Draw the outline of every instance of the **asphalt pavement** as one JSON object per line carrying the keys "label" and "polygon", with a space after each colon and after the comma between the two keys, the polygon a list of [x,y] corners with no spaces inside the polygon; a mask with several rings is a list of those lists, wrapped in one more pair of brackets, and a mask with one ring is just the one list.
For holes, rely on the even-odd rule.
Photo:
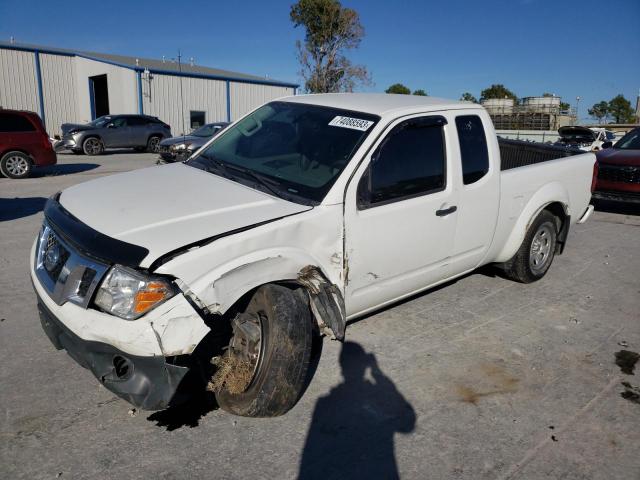
{"label": "asphalt pavement", "polygon": [[[640,363],[633,369],[628,363],[640,349],[640,218],[637,209],[603,204],[588,223],[572,228],[565,254],[556,258],[545,279],[526,286],[502,278],[487,268],[357,321],[347,326],[347,343],[325,340],[314,362],[314,376],[298,405],[285,416],[272,419],[238,418],[216,408],[210,397],[201,396],[185,407],[158,412],[138,411],[109,392],[63,351],[56,351],[41,329],[28,272],[28,253],[42,220],[44,200],[63,188],[104,175],[155,165],[155,155],[117,152],[97,157],[59,155],[59,164],[23,181],[0,179],[0,479],[190,479],[388,478],[419,479],[640,479]],[[175,195],[190,195],[177,184]]]}

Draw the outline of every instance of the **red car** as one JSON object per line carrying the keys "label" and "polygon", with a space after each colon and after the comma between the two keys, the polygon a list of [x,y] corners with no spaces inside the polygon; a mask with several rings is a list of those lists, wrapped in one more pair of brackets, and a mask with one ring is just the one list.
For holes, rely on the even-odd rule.
{"label": "red car", "polygon": [[10,178],[27,178],[31,173],[33,168],[56,164],[57,158],[50,140],[39,116],[32,112],[0,109],[0,174]]}
{"label": "red car", "polygon": [[635,203],[640,203],[640,128],[635,128],[620,139],[613,147],[604,149],[596,153],[599,169],[594,197],[597,199],[621,201]]}

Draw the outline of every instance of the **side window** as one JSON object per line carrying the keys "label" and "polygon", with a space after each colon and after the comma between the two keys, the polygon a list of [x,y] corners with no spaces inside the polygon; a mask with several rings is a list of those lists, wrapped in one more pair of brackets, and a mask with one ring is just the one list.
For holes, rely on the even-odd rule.
{"label": "side window", "polygon": [[127,125],[136,127],[137,126],[145,126],[149,124],[150,123],[147,119],[140,117],[128,117],[126,120]]}
{"label": "side window", "polygon": [[114,120],[113,121],[114,126],[117,127],[123,127],[127,126],[127,119],[124,117],[119,117]]}
{"label": "side window", "polygon": [[359,206],[364,207],[410,198],[445,189],[445,149],[443,131],[443,125],[447,122],[441,117],[426,117],[409,120],[395,127],[382,142],[373,156],[367,172],[362,179],[358,191]]}
{"label": "side window", "polygon": [[489,166],[488,150],[484,131],[481,119],[475,115],[457,116],[455,121],[458,134],[461,156],[463,179],[465,185],[471,184],[479,180],[488,172]]}
{"label": "side window", "polygon": [[30,121],[26,118],[24,116],[10,113],[0,113],[0,132],[32,132],[37,130]]}

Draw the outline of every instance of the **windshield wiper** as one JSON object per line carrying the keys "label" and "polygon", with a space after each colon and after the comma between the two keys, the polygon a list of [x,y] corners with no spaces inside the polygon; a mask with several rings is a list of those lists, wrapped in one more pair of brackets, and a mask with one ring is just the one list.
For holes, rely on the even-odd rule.
{"label": "windshield wiper", "polygon": [[243,174],[248,176],[257,182],[272,193],[274,195],[279,198],[283,198],[282,193],[278,188],[268,184],[270,183],[274,183],[279,186],[279,183],[271,179],[267,179],[263,176],[249,169],[228,163],[224,163],[217,160],[213,160],[219,164],[223,166],[223,168],[237,171]]}

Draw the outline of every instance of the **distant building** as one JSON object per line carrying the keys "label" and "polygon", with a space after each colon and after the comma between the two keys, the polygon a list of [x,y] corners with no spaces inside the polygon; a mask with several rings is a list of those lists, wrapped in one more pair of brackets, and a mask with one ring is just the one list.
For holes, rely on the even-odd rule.
{"label": "distant building", "polygon": [[233,121],[263,103],[282,96],[295,95],[298,84],[196,65],[191,60],[185,63],[166,60],[157,60],[5,42],[0,42],[0,107],[33,111],[40,114],[50,135],[60,134],[61,123],[85,123],[105,114],[142,113],[158,117],[171,126],[174,134],[186,133],[197,126],[214,121]]}
{"label": "distant building", "polygon": [[485,99],[480,102],[489,113],[496,129],[501,130],[541,130],[545,131],[556,130],[563,126],[575,123],[575,113],[572,109],[566,110],[561,110],[561,98],[556,96],[541,96],[539,97],[524,97],[519,104],[511,98],[497,99]]}

